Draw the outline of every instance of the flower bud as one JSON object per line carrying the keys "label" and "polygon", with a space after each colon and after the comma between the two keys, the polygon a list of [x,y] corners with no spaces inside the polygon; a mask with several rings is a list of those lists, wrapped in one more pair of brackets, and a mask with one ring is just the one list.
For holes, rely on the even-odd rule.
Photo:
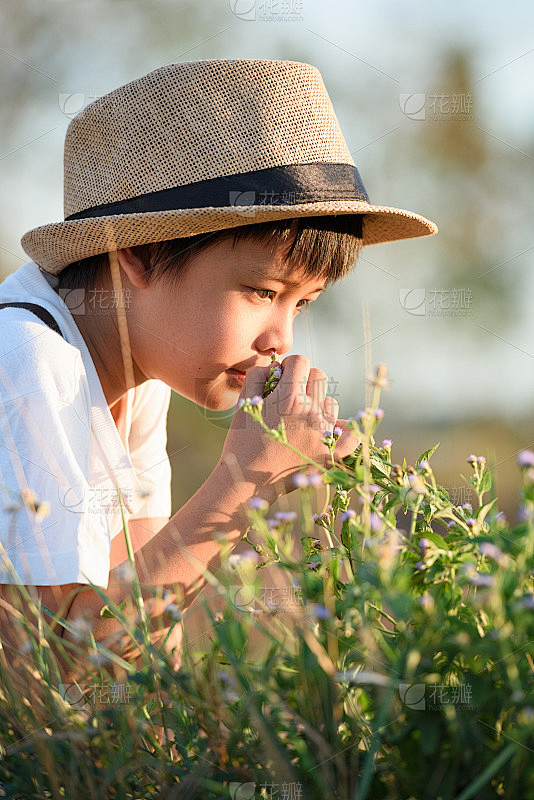
{"label": "flower bud", "polygon": [[517,457],[517,461],[520,468],[526,468],[534,466],[534,453],[530,450],[523,450],[519,452]]}

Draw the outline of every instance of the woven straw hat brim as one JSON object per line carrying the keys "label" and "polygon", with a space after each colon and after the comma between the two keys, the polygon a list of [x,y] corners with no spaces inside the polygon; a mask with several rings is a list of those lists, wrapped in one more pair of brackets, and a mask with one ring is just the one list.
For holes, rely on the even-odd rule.
{"label": "woven straw hat brim", "polygon": [[364,202],[350,201],[327,201],[290,205],[232,206],[224,208],[195,208],[183,210],[125,214],[60,222],[39,227],[28,232],[22,239],[22,246],[31,259],[46,271],[55,275],[75,261],[121,248],[214,232],[235,227],[286,218],[348,214],[363,214],[363,245],[369,245],[434,234],[438,230],[436,225],[424,217],[409,211],[392,207],[374,206]]}
{"label": "woven straw hat brim", "polygon": [[73,262],[120,248],[210,233],[239,226],[296,217],[353,214],[363,215],[363,244],[367,245],[436,233],[435,224],[411,211],[372,205],[344,137],[321,75],[315,67],[300,62],[232,59],[168,64],[95,100],[71,120],[66,134],[64,157],[64,221],[29,230],[22,238],[23,249],[44,270],[56,274]]}

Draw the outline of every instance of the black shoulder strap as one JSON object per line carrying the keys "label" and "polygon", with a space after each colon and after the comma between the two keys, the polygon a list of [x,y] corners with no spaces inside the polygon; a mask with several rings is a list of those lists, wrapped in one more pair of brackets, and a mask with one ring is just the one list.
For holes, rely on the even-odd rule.
{"label": "black shoulder strap", "polygon": [[0,309],[7,307],[18,307],[26,309],[30,311],[61,336],[63,335],[55,319],[48,311],[36,304],[21,302],[14,302],[12,303],[0,303]]}

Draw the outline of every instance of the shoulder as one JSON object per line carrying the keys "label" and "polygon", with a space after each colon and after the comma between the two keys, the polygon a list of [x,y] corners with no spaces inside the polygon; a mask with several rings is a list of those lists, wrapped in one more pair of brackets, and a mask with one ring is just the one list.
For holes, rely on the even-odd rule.
{"label": "shoulder", "polygon": [[153,410],[159,413],[163,410],[167,410],[170,402],[171,394],[171,389],[168,385],[161,381],[156,379],[149,379],[135,388],[133,402],[134,408],[136,413]]}
{"label": "shoulder", "polygon": [[73,397],[80,389],[80,382],[86,377],[80,351],[28,310],[19,308],[5,308],[0,310],[0,391],[5,402],[9,397],[9,385],[13,384],[19,392],[47,391],[53,389],[66,400]]}

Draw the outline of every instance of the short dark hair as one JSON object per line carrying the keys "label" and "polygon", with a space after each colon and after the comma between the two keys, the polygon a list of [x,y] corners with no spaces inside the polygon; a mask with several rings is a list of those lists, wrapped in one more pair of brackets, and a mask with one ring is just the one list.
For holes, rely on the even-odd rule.
{"label": "short dark hair", "polygon": [[[306,276],[321,278],[329,285],[346,276],[354,266],[362,245],[362,215],[334,215],[330,216],[292,218],[241,226],[211,233],[147,244],[132,247],[133,253],[139,257],[155,283],[163,279],[171,283],[175,282],[186,265],[198,253],[232,237],[235,246],[240,240],[254,240],[271,247],[273,251],[282,246],[287,245],[284,259],[288,269],[301,269]],[[59,272],[59,289],[93,289],[108,267],[108,254],[104,253],[74,262]]]}

